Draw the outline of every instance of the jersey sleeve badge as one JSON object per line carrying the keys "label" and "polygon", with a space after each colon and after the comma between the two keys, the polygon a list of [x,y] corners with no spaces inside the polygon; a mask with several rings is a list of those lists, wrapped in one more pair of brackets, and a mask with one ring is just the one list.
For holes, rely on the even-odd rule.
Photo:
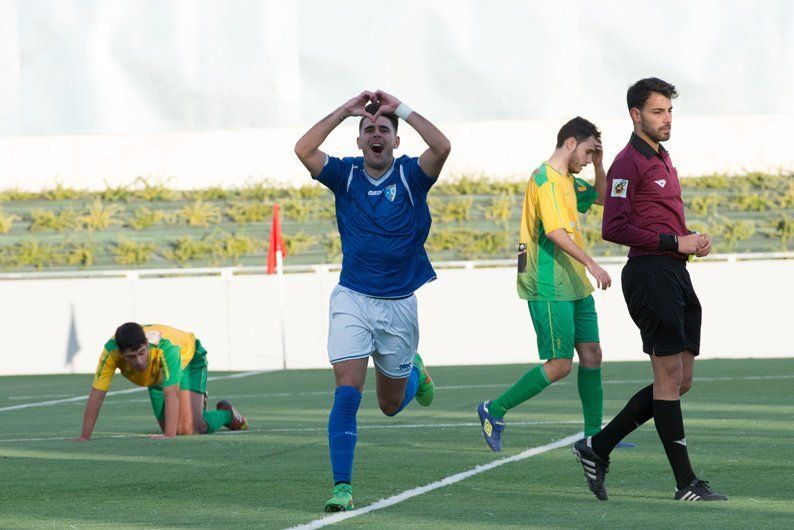
{"label": "jersey sleeve badge", "polygon": [[627,198],[628,180],[624,179],[614,179],[612,182],[611,193],[611,197]]}

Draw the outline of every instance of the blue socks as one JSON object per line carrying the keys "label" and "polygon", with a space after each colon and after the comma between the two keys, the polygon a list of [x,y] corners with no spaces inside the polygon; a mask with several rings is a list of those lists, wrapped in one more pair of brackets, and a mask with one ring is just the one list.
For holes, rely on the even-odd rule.
{"label": "blue socks", "polygon": [[404,399],[397,411],[389,415],[391,417],[395,416],[405,408],[414,398],[418,389],[419,383],[419,375],[420,377],[419,369],[415,366],[413,366],[406,385]]}
{"label": "blue socks", "polygon": [[[331,463],[335,484],[344,483],[351,483],[353,462],[357,433],[356,415],[361,401],[361,393],[353,386],[338,386],[335,391],[333,406],[330,413],[328,425],[328,433]],[[407,381],[404,399],[400,407],[392,416],[404,409],[414,398],[418,389],[420,376],[419,369],[414,365]]]}
{"label": "blue socks", "polygon": [[361,401],[361,393],[353,386],[341,386],[336,388],[334,396],[334,403],[329,416],[328,432],[331,462],[335,484],[342,483],[351,483],[353,459],[357,435],[356,415]]}

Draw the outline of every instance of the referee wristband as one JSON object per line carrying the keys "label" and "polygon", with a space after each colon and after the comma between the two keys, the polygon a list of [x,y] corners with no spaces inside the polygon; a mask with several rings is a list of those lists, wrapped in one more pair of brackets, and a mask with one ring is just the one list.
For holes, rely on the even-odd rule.
{"label": "referee wristband", "polygon": [[402,102],[401,102],[396,109],[394,113],[397,117],[405,121],[407,120],[410,115],[413,111],[409,106]]}
{"label": "referee wristband", "polygon": [[678,239],[677,235],[673,234],[665,234],[661,233],[663,234],[659,234],[659,241],[658,250],[662,250],[678,252]]}

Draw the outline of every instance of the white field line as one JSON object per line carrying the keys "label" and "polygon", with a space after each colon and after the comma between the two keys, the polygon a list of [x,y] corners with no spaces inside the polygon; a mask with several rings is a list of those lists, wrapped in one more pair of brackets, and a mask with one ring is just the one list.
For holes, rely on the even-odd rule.
{"label": "white field line", "polygon": [[[694,377],[693,382],[710,382],[748,380],[782,380],[794,378],[794,374],[783,374],[779,375],[728,377]],[[331,390],[324,390],[320,391],[300,392],[284,392],[222,396],[228,399],[236,399],[258,397],[268,398],[273,397],[313,396],[318,395],[326,396],[331,394]],[[0,412],[85,401],[88,395],[83,395],[64,399],[22,404],[0,408]],[[435,388],[438,390],[450,390],[488,388],[504,388],[510,386],[511,383],[463,385],[440,385]],[[209,377],[207,381],[229,379],[236,379],[276,371],[274,370],[264,370],[238,373],[226,376],[217,376]],[[602,384],[641,384],[650,382],[649,378],[639,379],[604,380]],[[127,394],[145,390],[145,386],[121,391],[108,392],[107,396]],[[565,381],[558,381],[553,386],[567,385],[572,383]],[[150,400],[125,400],[124,403],[146,402]],[[19,396],[11,396],[6,399],[13,400],[23,399]],[[370,394],[376,391],[367,389],[363,394]]]}
{"label": "white field line", "polygon": [[[480,422],[461,422],[457,423],[443,423],[391,424],[358,425],[360,431],[392,429],[431,429],[480,427]],[[222,435],[237,435],[306,432],[327,432],[327,426],[321,427],[286,428],[274,429],[252,429],[245,431],[222,431],[213,433],[213,436]],[[59,441],[75,439],[75,435],[54,437],[14,438],[0,439],[0,443]],[[518,421],[510,422],[511,427],[517,426],[582,424],[581,420],[560,420],[558,421]],[[147,438],[154,434],[138,433],[115,433],[117,434],[96,435],[92,437],[93,440],[104,439],[135,438]]]}
{"label": "white field line", "polygon": [[[28,403],[0,408],[0,412],[4,412],[23,409],[56,405],[67,403],[78,402],[87,400],[88,396],[88,395],[75,396],[70,398],[53,400],[40,402]],[[237,379],[270,372],[271,370],[243,372],[224,376],[207,377],[207,381],[229,379]],[[134,393],[146,390],[146,387],[138,387],[119,391],[112,391],[107,393],[108,396],[115,395],[120,395]]]}
{"label": "white field line", "polygon": [[529,449],[516,455],[496,460],[489,463],[477,466],[469,470],[451,475],[421,487],[414,488],[351,511],[343,512],[317,519],[309,523],[293,527],[288,530],[312,530],[317,529],[378,510],[392,506],[409,499],[458,482],[509,463],[517,462],[548,451],[566,446],[571,444],[584,434],[578,433],[545,445]]}

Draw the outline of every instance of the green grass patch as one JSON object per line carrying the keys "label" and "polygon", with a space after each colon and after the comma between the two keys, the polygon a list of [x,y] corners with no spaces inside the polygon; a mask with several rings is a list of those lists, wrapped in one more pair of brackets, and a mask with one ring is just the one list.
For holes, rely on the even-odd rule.
{"label": "green grass patch", "polygon": [[[226,396],[250,419],[251,431],[151,441],[146,435],[158,432],[145,391],[107,397],[93,440],[85,444],[63,440],[79,434],[84,402],[0,412],[1,528],[235,527],[282,528],[323,517],[322,507],[332,488],[325,430],[334,386],[330,370],[279,371],[246,378],[208,382],[212,402]],[[629,436],[638,448],[616,450],[607,480],[611,500],[599,503],[586,488],[581,468],[565,447],[504,466],[342,523],[339,527],[396,528],[608,528],[667,527],[776,528],[794,516],[788,493],[794,457],[794,403],[789,399],[794,359],[774,360],[713,360],[696,362],[694,387],[682,402],[694,471],[731,499],[726,503],[674,503],[673,477],[652,423]],[[494,398],[529,366],[432,367],[432,354],[427,355],[438,388],[434,404],[426,409],[413,404],[393,419],[379,413],[371,372],[359,413],[359,434],[354,471],[354,498],[358,507],[522,451],[566,437],[580,429],[581,411],[574,373],[508,414],[504,451],[497,456],[484,445],[473,408],[479,400]],[[86,394],[90,385],[91,375],[0,377],[0,408]],[[645,362],[605,364],[605,412],[608,417],[616,413],[649,376],[649,365]],[[132,388],[121,376],[116,378],[112,391]]]}

